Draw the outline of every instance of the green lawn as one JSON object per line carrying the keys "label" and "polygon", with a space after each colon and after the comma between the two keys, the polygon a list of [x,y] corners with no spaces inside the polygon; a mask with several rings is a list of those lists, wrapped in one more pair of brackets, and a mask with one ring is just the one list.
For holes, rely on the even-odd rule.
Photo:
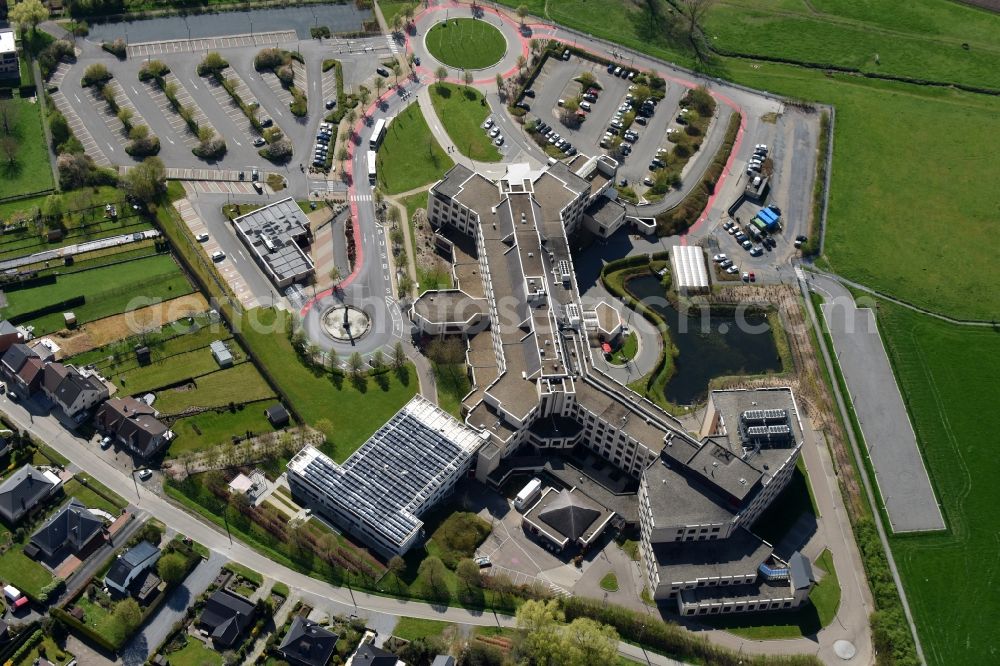
{"label": "green lawn", "polygon": [[819,629],[828,625],[835,618],[841,595],[839,581],[829,550],[824,550],[814,564],[817,576],[823,576],[810,593],[810,603],[795,611],[732,614],[698,619],[705,624],[751,640],[776,640],[797,638],[814,635]]}
{"label": "green lawn", "polygon": [[617,577],[614,572],[608,572],[599,582],[601,589],[611,592],[618,591],[619,587]]}
{"label": "green lawn", "polygon": [[[66,494],[77,499],[88,507],[103,510],[116,517],[128,503],[124,499],[85,475],[78,474],[64,484],[63,489]],[[87,485],[82,484],[81,479],[86,480]],[[95,488],[99,489],[100,493]]]}
{"label": "green lawn", "polygon": [[[1000,371],[1000,337],[995,330],[954,326],[891,304],[879,302],[878,325],[886,345],[937,496],[949,527],[946,533],[893,536],[890,541],[929,664],[986,663],[995,660],[990,641],[973,640],[969,637],[991,635],[1000,607],[1000,596],[984,592],[984,584],[1000,575],[996,537],[1000,530],[1000,520],[993,509],[997,504],[996,459],[994,448],[984,444],[983,433],[995,432],[1000,425],[1000,413],[992,406],[996,396],[996,377]],[[947,622],[942,622],[940,599],[948,593]],[[948,576],[943,571],[964,571],[968,575]]]}
{"label": "green lawn", "polygon": [[786,0],[778,4],[772,0],[730,0],[716,4],[709,13],[705,28],[715,47],[724,50],[855,68],[869,72],[995,88],[1000,88],[1000,69],[995,66],[1000,53],[1000,16],[957,3],[934,0],[911,0],[903,5],[883,2],[861,2],[857,0]]}
{"label": "green lawn", "polygon": [[425,38],[425,43],[431,55],[444,64],[457,69],[483,69],[498,63],[503,57],[507,48],[506,39],[498,29],[487,22],[469,18],[458,18],[439,23],[429,30]]}
{"label": "green lawn", "polygon": [[473,87],[446,83],[439,83],[429,87],[431,97],[435,113],[459,151],[464,155],[474,160],[488,162],[500,161],[501,155],[482,126],[485,120],[490,114],[490,107],[486,104],[484,95]]}
{"label": "green lawn", "polygon": [[472,389],[467,373],[467,368],[466,364],[442,365],[434,363],[434,370],[439,406],[455,416],[461,419],[462,398]]}
{"label": "green lawn", "polygon": [[270,432],[274,430],[264,414],[264,409],[274,403],[256,403],[233,412],[225,411],[209,411],[175,421],[171,428],[177,437],[170,443],[167,456],[174,457],[186,452],[204,450],[217,444],[229,442],[232,435],[245,434],[248,430],[257,434]]}
{"label": "green lawn", "polygon": [[393,17],[397,14],[402,14],[408,6],[416,10],[418,6],[418,2],[407,0],[393,0],[391,1],[377,3],[382,12],[387,25],[391,30]]}
{"label": "green lawn", "polygon": [[453,626],[451,623],[434,620],[408,617],[400,617],[395,627],[392,632],[392,635],[410,641],[420,638],[441,636],[448,627]]}
{"label": "green lawn", "polygon": [[623,365],[628,361],[634,358],[638,350],[638,337],[633,333],[629,333],[624,339],[622,345],[616,350],[612,354],[611,362],[618,365]]}
{"label": "green lawn", "polygon": [[112,376],[117,378],[121,389],[131,394],[144,393],[188,378],[201,376],[218,370],[219,366],[208,347],[177,354],[167,359],[148,365],[134,368],[127,372]]}
{"label": "green lawn", "polygon": [[52,663],[59,665],[65,664],[73,659],[73,655],[67,652],[57,644],[50,634],[45,634],[40,642],[23,656],[19,661],[14,663],[13,666],[34,666],[39,658],[43,655],[46,660]]}
{"label": "green lawn", "polygon": [[233,562],[225,564],[225,568],[231,572],[240,576],[254,583],[258,586],[263,585],[263,575],[240,564]]}
{"label": "green lawn", "polygon": [[171,666],[221,666],[224,662],[222,654],[215,650],[206,647],[204,643],[197,639],[193,638],[188,638],[186,645],[180,650],[168,654],[167,657]]}
{"label": "green lawn", "polygon": [[41,589],[50,583],[54,577],[40,564],[24,555],[22,548],[30,538],[30,533],[26,533],[20,541],[13,541],[14,534],[9,531],[6,526],[0,523],[0,544],[10,544],[9,548],[0,555],[0,570],[4,584],[11,584],[29,595],[38,598],[41,593]]}
{"label": "green lawn", "polygon": [[388,126],[385,138],[377,154],[377,170],[379,186],[387,194],[400,193],[430,184],[439,179],[454,163],[435,140],[417,103],[413,103],[396,116]]}
{"label": "green lawn", "polygon": [[341,462],[416,393],[418,383],[412,366],[408,364],[400,371],[389,371],[378,377],[370,377],[358,382],[341,376],[313,370],[302,364],[285,333],[288,314],[270,309],[258,309],[253,313],[262,326],[245,328],[244,334],[258,359],[275,379],[296,410],[309,425],[324,427],[327,438],[334,444],[334,458]]}
{"label": "green lawn", "polygon": [[[148,305],[151,299],[167,299],[191,293],[192,288],[171,256],[163,254],[59,277],[54,284],[7,292],[8,306],[1,309],[3,316],[9,318],[78,296],[86,297],[85,304],[72,308],[80,324],[123,312],[130,306]],[[36,328],[36,335],[64,329],[62,313],[56,312],[30,320]]]}
{"label": "green lawn", "polygon": [[226,369],[222,369],[200,377],[195,380],[196,388],[190,390],[176,389],[159,392],[155,406],[162,414],[175,414],[190,406],[196,406],[209,408],[226,406],[232,403],[237,404],[274,397],[274,393],[252,363],[245,362]]}
{"label": "green lawn", "polygon": [[39,105],[30,102],[16,96],[3,102],[8,107],[10,115],[10,136],[16,143],[13,163],[5,153],[0,160],[0,198],[53,188],[53,180],[48,151],[42,128]]}

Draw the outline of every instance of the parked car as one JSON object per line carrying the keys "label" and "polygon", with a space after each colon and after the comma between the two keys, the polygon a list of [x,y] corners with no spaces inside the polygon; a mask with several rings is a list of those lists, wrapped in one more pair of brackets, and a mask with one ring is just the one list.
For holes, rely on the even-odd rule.
{"label": "parked car", "polygon": [[742,281],[745,282],[749,282],[749,274],[748,272],[744,272],[742,275]]}
{"label": "parked car", "polygon": [[493,126],[494,122],[492,118],[493,117],[487,117],[483,125],[484,128],[487,129]]}
{"label": "parked car", "polygon": [[100,448],[103,450],[110,448],[112,444],[112,439],[109,435],[102,438],[100,445]]}
{"label": "parked car", "polygon": [[645,117],[641,116],[636,116],[635,121],[638,125],[646,126],[648,121]]}
{"label": "parked car", "polygon": [[592,107],[589,101],[582,101],[579,106],[583,110],[588,112],[592,110]]}
{"label": "parked car", "polygon": [[214,262],[218,262],[224,260],[226,256],[225,251],[218,250],[212,253],[211,258]]}
{"label": "parked car", "polygon": [[200,233],[196,235],[196,240],[201,243],[207,242],[209,239],[209,234],[207,233]]}
{"label": "parked car", "polygon": [[757,257],[763,254],[763,249],[762,247],[758,245],[759,246],[754,246],[750,251],[751,256]]}
{"label": "parked car", "polygon": [[273,120],[268,117],[264,117],[259,120],[261,128],[267,128],[273,126]]}
{"label": "parked car", "polygon": [[713,261],[717,262],[718,263],[723,261],[727,259],[727,255],[723,253],[720,253],[713,256]]}
{"label": "parked car", "polygon": [[497,146],[501,146],[504,142],[504,138],[502,135],[498,135],[494,140],[494,144]]}
{"label": "parked car", "polygon": [[255,137],[252,142],[254,147],[259,147],[263,146],[266,142],[265,141],[262,137]]}
{"label": "parked car", "polygon": [[151,478],[153,474],[152,470],[146,468],[138,471],[138,476],[141,481],[146,481]]}
{"label": "parked car", "polygon": [[377,67],[376,70],[377,74],[381,76],[386,78],[390,76],[389,72],[386,68],[382,67]]}
{"label": "parked car", "polygon": [[533,89],[528,89],[524,91],[524,96],[531,98],[533,98],[537,95]]}
{"label": "parked car", "polygon": [[721,269],[727,269],[733,266],[733,262],[728,259],[721,261],[719,265]]}
{"label": "parked car", "polygon": [[752,242],[748,239],[741,241],[741,246],[746,250],[751,250],[753,246]]}
{"label": "parked car", "polygon": [[327,110],[333,109],[336,105],[336,99],[331,98],[326,101],[325,106]]}
{"label": "parked car", "polygon": [[726,273],[729,274],[736,274],[738,271],[738,267],[734,265],[732,265],[727,268],[726,269]]}
{"label": "parked car", "polygon": [[654,179],[649,176],[645,176],[642,181],[644,185],[648,186],[652,186],[654,183]]}
{"label": "parked car", "polygon": [[489,131],[489,135],[494,138],[498,136],[500,134],[500,130],[498,127],[494,127]]}
{"label": "parked car", "polygon": [[474,559],[475,564],[481,568],[486,568],[492,566],[491,559],[487,556],[479,556]]}

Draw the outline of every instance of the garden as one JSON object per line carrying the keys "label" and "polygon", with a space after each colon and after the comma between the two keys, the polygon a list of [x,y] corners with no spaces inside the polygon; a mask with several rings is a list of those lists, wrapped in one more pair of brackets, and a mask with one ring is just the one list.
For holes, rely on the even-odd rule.
{"label": "garden", "polygon": [[0,99],[0,199],[43,191],[50,191],[53,187],[53,176],[40,115],[40,105],[15,94],[12,98]]}
{"label": "garden", "polygon": [[435,113],[458,150],[465,156],[477,161],[488,162],[500,161],[501,155],[482,125],[490,114],[490,108],[485,99],[484,95],[473,87],[440,82],[428,87]]}

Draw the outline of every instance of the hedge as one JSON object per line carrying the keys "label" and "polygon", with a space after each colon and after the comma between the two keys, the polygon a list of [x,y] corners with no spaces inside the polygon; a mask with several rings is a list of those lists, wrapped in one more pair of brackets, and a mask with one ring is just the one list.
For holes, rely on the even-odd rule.
{"label": "hedge", "polygon": [[64,608],[54,607],[49,610],[50,615],[69,629],[77,632],[85,638],[91,641],[96,645],[110,652],[116,652],[119,647],[88,625],[78,620],[63,609]]}
{"label": "hedge", "polygon": [[21,646],[10,658],[6,663],[18,664],[27,654],[31,650],[43,639],[43,631],[40,628],[35,630]]}

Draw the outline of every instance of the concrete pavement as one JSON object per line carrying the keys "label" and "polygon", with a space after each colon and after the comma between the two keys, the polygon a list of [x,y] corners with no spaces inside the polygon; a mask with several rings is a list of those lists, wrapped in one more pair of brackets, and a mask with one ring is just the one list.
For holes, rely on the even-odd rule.
{"label": "concrete pavement", "polygon": [[813,275],[810,288],[826,298],[822,310],[864,437],[868,455],[875,470],[875,479],[894,533],[945,529],[946,525],[927,472],[895,377],[876,325],[874,313],[868,308],[858,308],[851,293],[835,280],[825,276]]}

